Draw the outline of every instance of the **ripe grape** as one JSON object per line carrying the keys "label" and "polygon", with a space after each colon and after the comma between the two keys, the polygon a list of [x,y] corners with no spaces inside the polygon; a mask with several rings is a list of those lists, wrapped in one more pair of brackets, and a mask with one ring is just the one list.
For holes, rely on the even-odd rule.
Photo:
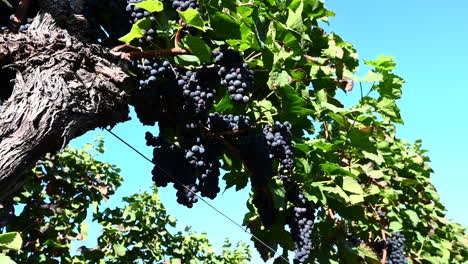
{"label": "ripe grape", "polygon": [[291,131],[291,124],[288,122],[281,123],[277,121],[273,126],[268,125],[264,127],[263,132],[268,145],[270,150],[270,155],[268,156],[272,159],[278,159],[279,163],[279,173],[278,177],[281,179],[286,179],[287,175],[291,173],[294,166],[293,154],[292,150]]}
{"label": "ripe grape", "polygon": [[306,263],[307,258],[308,258],[313,245],[312,237],[312,233],[314,225],[314,209],[309,201],[305,197],[302,191],[297,187],[295,187],[287,191],[288,198],[294,204],[291,209],[292,213],[290,216],[288,223],[291,229],[292,236],[295,246],[295,259],[300,263]]}
{"label": "ripe grape", "polygon": [[254,72],[248,68],[248,64],[244,63],[243,59],[239,52],[229,48],[225,45],[222,45],[219,50],[214,50],[212,53],[215,58],[216,63],[220,66],[218,71],[218,75],[220,78],[220,84],[228,89],[230,95],[230,99],[236,102],[248,103],[250,99],[247,95],[247,92],[254,88]]}
{"label": "ripe grape", "polygon": [[172,6],[175,9],[179,10],[184,11],[188,9],[194,9],[198,10],[199,4],[197,0],[171,0]]}
{"label": "ripe grape", "polygon": [[383,254],[383,249],[386,248],[387,250],[387,255],[386,264],[407,264],[408,262],[405,256],[405,248],[404,243],[406,239],[404,235],[398,232],[392,234],[392,236],[387,238],[387,240],[381,240],[376,243],[376,248],[381,258]]}

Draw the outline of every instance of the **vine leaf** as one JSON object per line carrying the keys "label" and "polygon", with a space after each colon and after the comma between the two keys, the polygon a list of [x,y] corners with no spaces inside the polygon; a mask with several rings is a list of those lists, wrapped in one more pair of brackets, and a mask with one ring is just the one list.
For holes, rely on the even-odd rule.
{"label": "vine leaf", "polygon": [[211,50],[210,48],[201,38],[190,35],[187,35],[185,39],[186,43],[190,50],[195,55],[199,58],[201,62],[208,63],[211,61]]}
{"label": "vine leaf", "polygon": [[181,18],[185,23],[203,31],[204,31],[204,22],[197,10],[193,9],[189,9],[185,11],[182,11],[178,10],[179,14]]}
{"label": "vine leaf", "polygon": [[213,30],[209,32],[211,36],[215,39],[241,39],[241,35],[240,26],[234,19],[227,15],[221,12],[212,10],[214,11],[209,14],[210,18],[210,24]]}
{"label": "vine leaf", "polygon": [[15,262],[9,257],[2,254],[0,254],[0,263],[5,264],[16,264],[16,262]]}
{"label": "vine leaf", "polygon": [[11,233],[0,234],[0,249],[7,250],[20,250],[22,245],[22,239],[19,233],[15,232],[9,232]]}
{"label": "vine leaf", "polygon": [[364,192],[361,186],[356,179],[355,179],[351,177],[344,177],[343,180],[343,189],[349,192],[356,194],[363,194]]}
{"label": "vine leaf", "polygon": [[128,33],[124,36],[120,38],[118,40],[126,43],[130,43],[133,39],[140,38],[144,36],[144,34],[141,30],[146,30],[150,28],[151,26],[151,21],[149,18],[145,18],[138,21],[134,24],[133,25],[129,33]]}
{"label": "vine leaf", "polygon": [[154,0],[147,0],[142,2],[136,3],[130,3],[130,5],[134,5],[144,9],[148,11],[149,12],[159,12],[163,10],[164,9],[163,4],[162,2]]}

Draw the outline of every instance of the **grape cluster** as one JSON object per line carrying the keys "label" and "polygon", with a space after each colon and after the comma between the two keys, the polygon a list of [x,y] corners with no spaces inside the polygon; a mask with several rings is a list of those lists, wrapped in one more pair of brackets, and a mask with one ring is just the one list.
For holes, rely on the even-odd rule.
{"label": "grape cluster", "polygon": [[279,163],[279,173],[278,177],[281,179],[285,179],[288,177],[286,175],[291,173],[294,166],[291,137],[291,124],[288,122],[281,123],[277,121],[273,126],[265,125],[263,132],[270,150],[270,154],[269,157],[273,159],[273,158],[278,159]]}
{"label": "grape cluster", "polygon": [[216,91],[214,87],[212,75],[211,71],[205,67],[197,71],[186,71],[185,74],[179,74],[177,82],[182,89],[182,94],[185,101],[182,107],[185,117],[184,123],[188,129],[193,129],[198,127],[206,122],[207,114],[208,109],[212,108]]}
{"label": "grape cluster", "polygon": [[197,0],[171,0],[172,6],[175,9],[179,10],[184,11],[188,9],[194,9],[198,10],[199,4]]}
{"label": "grape cluster", "polygon": [[382,251],[385,247],[387,250],[387,257],[386,264],[407,264],[408,262],[405,256],[405,248],[404,243],[406,240],[404,235],[398,232],[394,232],[390,238],[389,236],[385,242],[385,240],[381,240],[378,242],[376,247],[379,254],[382,258],[383,253]]}
{"label": "grape cluster", "polygon": [[207,126],[211,132],[219,133],[226,132],[239,132],[242,130],[249,129],[251,126],[250,117],[242,115],[239,116],[230,114],[228,115],[222,115],[216,112],[214,113],[210,113],[208,119]]}
{"label": "grape cluster", "polygon": [[313,246],[312,241],[312,233],[314,225],[314,210],[310,202],[308,202],[301,190],[296,187],[291,190],[287,192],[288,197],[294,204],[288,223],[291,229],[291,233],[295,246],[295,259],[300,263],[305,263]]}
{"label": "grape cluster", "polygon": [[250,99],[247,95],[247,92],[253,88],[254,84],[254,73],[244,61],[239,52],[229,48],[225,45],[222,45],[219,50],[214,50],[212,53],[215,58],[216,63],[220,66],[218,71],[218,75],[220,78],[220,84],[228,89],[230,95],[230,99],[236,102],[248,103]]}
{"label": "grape cluster", "polygon": [[143,89],[148,87],[155,86],[158,77],[166,75],[171,73],[171,65],[169,61],[162,61],[158,59],[146,59],[142,61],[136,61],[136,67],[139,71],[139,89]]}
{"label": "grape cluster", "polygon": [[165,115],[169,119],[172,112],[177,112],[176,106],[180,104],[180,90],[175,79],[171,64],[167,61],[162,61],[158,59],[144,59],[146,60],[134,62],[134,71],[137,75],[139,80],[138,89],[133,90],[132,101],[138,117],[143,124],[149,125],[153,125]]}
{"label": "grape cluster", "polygon": [[137,22],[137,21],[145,18],[148,17],[153,21],[155,21],[155,18],[153,17],[151,12],[147,11],[144,9],[135,5],[132,4],[134,4],[142,2],[144,0],[129,0],[126,9],[126,11],[130,13],[131,19],[131,24],[133,24]]}
{"label": "grape cluster", "polygon": [[209,142],[204,142],[203,138],[195,136],[185,135],[179,145],[165,143],[159,137],[154,137],[151,133],[147,132],[146,137],[147,145],[155,147],[153,161],[156,165],[152,172],[154,181],[158,187],[164,187],[173,182],[174,186],[177,190],[177,202],[190,208],[198,201],[196,193],[200,192],[202,196],[214,199],[220,191],[218,184],[220,174],[219,169],[221,165],[217,157],[219,153],[216,145]]}
{"label": "grape cluster", "polygon": [[129,23],[133,24],[140,20],[145,18],[149,18],[150,19],[152,23],[150,28],[146,30],[141,30],[141,34],[142,32],[144,34],[144,38],[140,38],[138,41],[143,44],[147,44],[152,42],[156,37],[157,36],[156,29],[155,31],[156,26],[155,24],[156,20],[155,16],[150,12],[133,4],[138,3],[144,1],[142,0],[129,0],[126,9],[126,11],[130,13],[131,18]]}

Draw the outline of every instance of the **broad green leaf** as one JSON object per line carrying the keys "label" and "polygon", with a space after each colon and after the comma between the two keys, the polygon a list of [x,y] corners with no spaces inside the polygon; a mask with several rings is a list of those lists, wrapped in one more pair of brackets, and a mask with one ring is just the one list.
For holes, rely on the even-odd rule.
{"label": "broad green leaf", "polygon": [[150,28],[151,26],[151,22],[150,18],[145,18],[140,20],[133,24],[131,29],[129,33],[128,33],[124,36],[120,38],[118,40],[126,43],[129,43],[136,38],[140,38],[144,36],[144,34],[141,30],[146,30]]}
{"label": "broad green leaf", "polygon": [[377,82],[378,82],[382,81],[383,77],[382,74],[374,72],[375,71],[369,70],[363,78],[357,78],[357,81],[364,82],[372,83]]}
{"label": "broad green leaf", "polygon": [[259,11],[256,7],[252,15],[253,19],[253,32],[255,36],[255,39],[260,43],[260,47],[264,49],[266,40],[267,42],[267,38],[269,27],[271,21],[261,14],[260,15]]}
{"label": "broad green leaf", "polygon": [[394,69],[396,65],[396,64],[393,60],[395,57],[381,55],[377,57],[380,59],[378,60],[369,60],[371,61],[364,60],[364,63],[367,65],[376,67],[377,71],[381,72],[382,71],[390,71]]}
{"label": "broad green leaf", "polygon": [[238,22],[231,17],[221,12],[217,11],[211,8],[208,14],[210,18],[210,24],[213,29],[212,31],[209,31],[209,35],[216,39],[242,39],[241,32],[241,28]]}
{"label": "broad green leaf", "polygon": [[279,91],[281,99],[282,111],[283,113],[296,114],[294,115],[305,116],[312,115],[316,112],[311,109],[304,107],[305,106],[305,102],[297,93],[294,89],[288,85],[287,85],[283,87],[279,87],[277,90]]}
{"label": "broad green leaf", "polygon": [[0,248],[2,248],[12,250],[20,250],[22,245],[22,239],[19,233],[17,232],[9,232],[11,233],[0,234]]}
{"label": "broad green leaf", "polygon": [[123,245],[117,244],[113,244],[113,248],[116,255],[119,256],[125,256],[126,254],[126,249]]}
{"label": "broad green leaf", "polygon": [[365,157],[376,162],[379,165],[385,162],[385,161],[381,154],[376,154],[368,152],[364,150],[362,152]]}
{"label": "broad green leaf", "polygon": [[194,55],[198,57],[202,63],[207,63],[211,62],[211,50],[209,47],[201,38],[190,35],[187,35],[185,39],[187,45]]}
{"label": "broad green leaf", "polygon": [[373,249],[363,243],[358,246],[360,247],[354,248],[358,251],[359,255],[359,256],[364,257],[367,263],[372,264],[378,264],[380,263],[380,259],[379,257]]}
{"label": "broad green leaf", "polygon": [[3,264],[16,264],[16,262],[15,262],[9,257],[5,255],[1,254],[0,255],[0,263]]}
{"label": "broad green leaf", "polygon": [[364,197],[363,195],[359,195],[353,194],[349,196],[350,198],[351,203],[353,204],[357,204],[363,202],[364,202]]}
{"label": "broad green leaf", "polygon": [[130,3],[130,5],[134,5],[144,9],[152,13],[155,12],[159,12],[163,10],[164,8],[163,4],[161,1],[153,0],[147,0],[137,3]]}
{"label": "broad green leaf", "polygon": [[388,116],[392,122],[393,121],[402,124],[403,122],[400,117],[400,110],[396,104],[395,101],[386,97],[382,97],[377,104],[377,111],[381,113],[385,116]]}
{"label": "broad green leaf", "polygon": [[193,55],[177,55],[179,56],[175,56],[174,59],[176,63],[182,66],[199,66],[201,63],[198,57]]}
{"label": "broad green leaf", "polygon": [[345,176],[343,179],[343,189],[349,192],[351,192],[357,194],[362,194],[364,193],[362,188],[360,184],[359,184],[357,180],[351,177]]}
{"label": "broad green leaf", "polygon": [[274,178],[270,183],[270,188],[272,192],[273,196],[273,201],[275,209],[276,208],[285,208],[286,206],[286,192],[284,188],[283,183],[281,180]]}
{"label": "broad green leaf", "polygon": [[302,16],[303,6],[303,2],[301,1],[300,5],[295,9],[297,10],[288,9],[288,15],[286,23],[287,28],[297,32],[301,34],[304,30],[304,26],[303,22],[304,20]]}
{"label": "broad green leaf", "polygon": [[238,191],[246,187],[248,183],[249,178],[247,173],[238,171],[232,171],[227,173],[226,172],[223,176],[224,181],[225,179],[226,185],[226,189],[228,189],[234,186],[236,187],[236,191]]}
{"label": "broad green leaf", "polygon": [[194,9],[186,9],[188,10],[184,11],[177,10],[182,20],[189,25],[193,25],[192,26],[201,30],[204,31],[204,22],[200,15],[198,11]]}
{"label": "broad green leaf", "polygon": [[413,226],[417,226],[420,221],[420,220],[417,213],[415,211],[411,210],[404,210],[404,213],[409,217],[413,224]]}
{"label": "broad green leaf", "polygon": [[397,232],[401,230],[403,227],[401,223],[396,221],[392,221],[391,223],[390,221],[389,228],[389,229],[393,231],[393,232]]}

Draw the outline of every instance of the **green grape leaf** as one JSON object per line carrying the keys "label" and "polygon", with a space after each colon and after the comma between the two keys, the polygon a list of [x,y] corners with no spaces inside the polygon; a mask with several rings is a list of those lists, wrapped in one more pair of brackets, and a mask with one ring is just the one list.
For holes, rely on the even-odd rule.
{"label": "green grape leaf", "polygon": [[179,65],[184,66],[198,66],[201,64],[200,60],[197,56],[191,55],[179,55],[174,57],[174,61]]}
{"label": "green grape leaf", "polygon": [[185,39],[187,45],[194,55],[198,57],[202,63],[207,63],[211,62],[211,50],[209,46],[199,37],[191,36],[193,35],[187,35]]}
{"label": "green grape leaf", "polygon": [[125,256],[126,254],[126,250],[124,246],[119,244],[113,244],[113,248],[116,255],[119,256]]}
{"label": "green grape leaf", "polygon": [[203,31],[204,31],[204,22],[200,15],[198,11],[194,9],[189,9],[185,11],[183,11],[177,10],[181,18],[185,23]]}
{"label": "green grape leaf", "polygon": [[11,233],[0,234],[0,249],[16,250],[20,250],[22,245],[22,239],[19,233],[15,232],[9,232]]}
{"label": "green grape leaf", "polygon": [[210,24],[213,29],[212,31],[209,31],[209,35],[215,39],[222,39],[220,40],[229,39],[241,39],[242,37],[239,23],[229,16],[221,12],[214,10],[210,10],[209,14],[210,20]]}
{"label": "green grape leaf", "polygon": [[143,37],[145,35],[142,31],[142,30],[146,30],[150,28],[151,26],[151,22],[150,18],[145,18],[138,21],[134,24],[133,24],[131,29],[129,33],[128,33],[124,36],[120,38],[118,40],[126,43],[130,43],[134,39]]}
{"label": "green grape leaf", "polygon": [[16,264],[16,262],[14,261],[9,257],[3,254],[0,254],[0,263],[3,264]]}
{"label": "green grape leaf", "polygon": [[357,194],[362,194],[364,193],[362,188],[358,181],[356,179],[347,176],[343,178],[343,189],[349,192]]}
{"label": "green grape leaf", "polygon": [[155,12],[159,12],[163,10],[164,8],[163,4],[161,1],[153,0],[147,0],[137,3],[130,3],[130,5],[134,5],[144,9],[151,13]]}
{"label": "green grape leaf", "polygon": [[404,212],[409,218],[413,224],[413,226],[417,226],[420,221],[420,219],[415,211],[411,210],[405,210]]}

